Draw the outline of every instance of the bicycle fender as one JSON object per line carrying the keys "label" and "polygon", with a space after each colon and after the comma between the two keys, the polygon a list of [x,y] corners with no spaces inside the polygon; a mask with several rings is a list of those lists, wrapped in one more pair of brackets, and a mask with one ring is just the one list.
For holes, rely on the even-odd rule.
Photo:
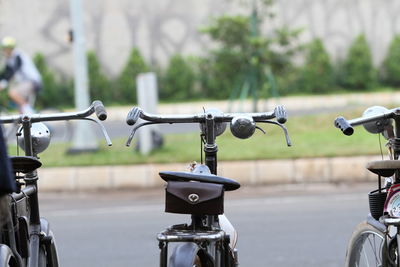
{"label": "bicycle fender", "polygon": [[175,247],[173,252],[169,259],[169,267],[182,267],[193,266],[197,254],[200,248],[197,244],[190,242],[187,242],[180,244]]}
{"label": "bicycle fender", "polygon": [[40,218],[41,232],[44,232],[46,236],[49,235],[50,230],[50,226],[48,221],[46,221],[48,220],[44,218]]}
{"label": "bicycle fender", "polygon": [[9,266],[10,260],[12,260],[14,257],[14,255],[10,248],[6,245],[2,244],[0,244],[0,267],[4,267]]}
{"label": "bicycle fender", "polygon": [[53,267],[57,267],[59,266],[58,259],[57,247],[55,241],[54,236],[51,230],[50,229],[50,225],[48,221],[44,218],[40,219],[41,226],[41,230],[45,235],[45,236],[41,241],[44,246],[46,251],[45,260],[46,266]]}
{"label": "bicycle fender", "polygon": [[367,219],[367,223],[375,228],[380,231],[384,233],[388,232],[387,231],[387,227],[383,224],[377,220],[372,217],[371,214],[368,214]]}

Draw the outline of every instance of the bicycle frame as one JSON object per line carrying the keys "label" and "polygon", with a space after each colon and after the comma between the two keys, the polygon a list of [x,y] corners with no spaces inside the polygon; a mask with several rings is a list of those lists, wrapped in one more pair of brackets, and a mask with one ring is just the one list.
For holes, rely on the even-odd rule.
{"label": "bicycle frame", "polygon": [[[160,267],[166,267],[168,263],[168,242],[188,242],[192,243],[182,255],[186,255],[189,261],[199,253],[199,250],[203,249],[213,257],[210,260],[214,262],[214,266],[232,266],[230,262],[229,249],[229,238],[224,231],[220,230],[220,226],[218,220],[218,215],[205,215],[207,216],[191,215],[191,226],[194,226],[194,229],[189,229],[182,225],[175,225],[168,229],[158,234],[157,238],[159,242],[160,254]],[[216,138],[215,129],[215,123],[213,115],[211,113],[206,116],[205,123],[205,142],[204,146],[205,160],[205,164],[210,170],[212,174],[217,174],[217,157],[218,147],[215,142]],[[205,226],[208,231],[201,231],[195,229],[197,228],[201,228]]]}
{"label": "bicycle frame", "polygon": [[[12,210],[9,214],[9,219],[6,227],[7,231],[8,244],[16,261],[18,266],[39,267],[40,247],[43,246],[46,248],[46,266],[51,267],[58,267],[58,259],[56,249],[50,249],[55,244],[47,220],[40,217],[38,194],[38,184],[37,182],[39,178],[36,170],[26,174],[23,178],[25,183],[25,187],[21,189],[21,185],[19,185],[19,191],[10,195],[12,202]],[[27,115],[19,115],[0,117],[0,123],[12,123],[17,122],[21,124],[24,137],[24,146],[25,156],[37,158],[38,155],[34,152],[31,130],[32,122],[80,119],[93,121],[100,125],[108,144],[111,145],[111,141],[108,136],[103,125],[97,120],[86,117],[95,112],[101,120],[105,120],[107,116],[104,107],[100,101],[94,101],[90,107],[85,111],[73,113],[61,113],[46,115],[35,114],[31,116]],[[18,213],[18,204],[24,205],[24,202],[27,203],[27,210]],[[26,232],[26,236],[21,236],[19,229]]]}
{"label": "bicycle frame", "polygon": [[[384,134],[388,141],[387,146],[389,150],[390,159],[395,161],[399,160],[400,152],[400,108],[396,108],[391,110],[387,110],[371,116],[366,116],[348,121],[342,117],[337,118],[335,121],[335,126],[341,129],[344,134],[352,136],[353,130],[352,126],[363,125],[368,125],[374,129],[374,133]],[[368,214],[367,223],[384,234],[385,238],[384,246],[382,250],[382,259],[385,267],[388,266],[392,266],[389,247],[395,243],[391,241],[396,241],[397,245],[397,267],[400,261],[400,218],[392,217],[384,214],[378,220]],[[383,189],[382,185],[381,177],[378,173],[378,191],[380,194],[384,190],[389,191],[392,186],[400,184],[400,169],[395,169],[394,171],[392,183],[387,184]],[[389,229],[390,225],[396,228],[396,232],[394,236],[391,236]],[[389,120],[394,120],[394,127],[393,127]],[[386,196],[386,203],[391,198]],[[367,127],[364,128],[371,132]]]}

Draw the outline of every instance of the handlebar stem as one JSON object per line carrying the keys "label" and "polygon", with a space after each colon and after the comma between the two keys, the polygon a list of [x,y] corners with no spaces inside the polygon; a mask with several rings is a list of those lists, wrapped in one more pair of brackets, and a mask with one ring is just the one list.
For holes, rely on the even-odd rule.
{"label": "handlebar stem", "polygon": [[33,151],[31,133],[31,118],[28,116],[24,116],[22,119],[22,124],[24,136],[28,138],[24,138],[24,147],[25,155],[28,156],[33,156]]}
{"label": "handlebar stem", "polygon": [[205,162],[206,164],[209,168],[212,174],[217,174],[217,156],[218,148],[215,142],[216,137],[215,132],[215,124],[214,115],[211,113],[207,113],[205,117],[205,131],[206,143],[204,147],[205,157]]}

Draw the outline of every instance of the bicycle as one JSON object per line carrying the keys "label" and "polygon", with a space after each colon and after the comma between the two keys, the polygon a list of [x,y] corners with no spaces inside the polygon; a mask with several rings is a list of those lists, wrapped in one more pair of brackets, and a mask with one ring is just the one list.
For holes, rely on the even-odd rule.
{"label": "bicycle", "polygon": [[[286,110],[281,106],[277,106],[274,111],[262,113],[231,113],[225,114],[214,109],[206,110],[202,113],[191,115],[155,115],[147,113],[136,107],[131,109],[127,117],[127,124],[134,127],[125,145],[129,146],[137,130],[142,127],[152,124],[196,123],[200,124],[201,134],[201,143],[204,148],[201,153],[201,163],[191,165],[191,172],[164,171],[159,173],[161,177],[166,183],[166,197],[165,208],[166,212],[191,215],[191,223],[174,225],[161,232],[157,236],[160,252],[160,267],[228,267],[239,266],[236,246],[237,235],[232,225],[224,214],[224,192],[238,189],[240,185],[237,181],[217,175],[217,155],[218,147],[216,143],[216,137],[223,134],[229,121],[232,134],[236,137],[243,139],[250,138],[257,128],[265,133],[263,129],[259,128],[256,123],[264,123],[276,125],[282,128],[285,135],[287,145],[291,146],[291,142],[286,128],[283,124],[287,121]],[[174,250],[169,254],[169,243],[174,243]],[[144,122],[136,124],[140,117]],[[203,151],[204,159],[205,164],[203,164]]]}
{"label": "bicycle", "polygon": [[[111,141],[103,125],[99,120],[105,120],[108,116],[101,101],[94,101],[89,108],[83,111],[64,113],[46,114],[18,115],[0,117],[0,123],[17,123],[21,125],[18,131],[18,145],[25,151],[25,156],[19,156],[11,157],[11,161],[13,166],[17,188],[17,192],[9,195],[10,202],[7,222],[0,233],[0,267],[6,266],[31,267],[55,267],[59,266],[55,238],[47,220],[40,217],[38,194],[38,178],[37,169],[42,165],[38,158],[38,154],[44,151],[48,146],[50,142],[50,130],[41,122],[72,120],[87,120],[95,122],[99,125],[108,144],[111,145]],[[98,119],[88,117],[96,112]]]}
{"label": "bicycle", "polygon": [[[54,121],[46,125],[51,131],[53,136],[55,135],[57,138],[65,141],[69,141],[72,137],[73,128],[70,121]],[[15,141],[15,133],[19,127],[17,122],[7,125],[1,125],[3,132],[3,136],[7,144]],[[10,100],[6,105],[0,105],[0,117],[15,115],[17,111],[15,110],[16,104]],[[47,108],[35,111],[36,114],[44,114],[61,113],[62,111],[56,108]],[[62,131],[58,131],[58,129],[63,129]],[[10,112],[10,110],[14,111],[16,112]]]}
{"label": "bicycle", "polygon": [[354,131],[353,126],[362,125],[369,132],[375,134],[382,134],[388,140],[387,144],[388,150],[389,160],[383,160],[368,162],[366,168],[378,176],[378,188],[372,191],[368,194],[370,211],[366,220],[357,225],[351,237],[347,248],[345,266],[375,266],[388,267],[400,265],[400,248],[399,244],[400,238],[400,162],[399,158],[400,154],[400,108],[397,108],[389,110],[383,107],[378,106],[374,106],[367,109],[364,113],[362,117],[356,118],[349,121],[342,117],[336,118],[334,123],[337,128],[341,129],[344,134],[350,136]]}

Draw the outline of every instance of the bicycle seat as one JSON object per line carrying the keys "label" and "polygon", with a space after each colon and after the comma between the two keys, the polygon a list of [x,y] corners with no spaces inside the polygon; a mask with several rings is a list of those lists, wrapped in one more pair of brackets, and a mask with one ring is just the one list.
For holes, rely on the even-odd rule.
{"label": "bicycle seat", "polygon": [[171,181],[195,181],[207,183],[212,183],[219,184],[223,185],[225,190],[228,191],[232,191],[237,189],[241,186],[240,185],[239,183],[231,179],[211,174],[207,174],[201,173],[203,174],[187,172],[181,172],[165,171],[159,173],[160,177],[166,182]]}
{"label": "bicycle seat", "polygon": [[366,168],[370,171],[376,174],[384,177],[388,177],[392,176],[395,172],[396,170],[400,169],[400,160],[381,160],[379,161],[372,161],[367,163]]}
{"label": "bicycle seat", "polygon": [[34,157],[28,156],[12,156],[14,157],[10,157],[11,162],[14,170],[14,172],[28,173],[33,171],[40,167],[42,163]]}

